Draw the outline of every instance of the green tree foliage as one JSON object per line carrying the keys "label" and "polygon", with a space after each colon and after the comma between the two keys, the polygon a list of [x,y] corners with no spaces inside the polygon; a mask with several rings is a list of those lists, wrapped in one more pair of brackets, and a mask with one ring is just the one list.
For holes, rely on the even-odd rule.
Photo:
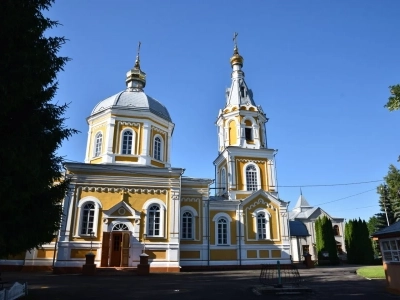
{"label": "green tree foliage", "polygon": [[51,241],[59,228],[61,213],[61,200],[64,196],[69,182],[61,180],[63,159],[55,153],[62,142],[77,131],[66,128],[64,115],[68,105],[59,105],[53,101],[57,88],[57,73],[62,70],[69,58],[56,56],[65,41],[64,37],[46,37],[45,32],[59,24],[43,16],[43,12],[51,7],[53,0],[1,0],[0,5],[0,95],[2,106],[0,113],[0,139],[2,143],[0,150],[1,171],[0,190],[0,257],[17,254]]}
{"label": "green tree foliage", "polygon": [[388,101],[385,105],[384,107],[388,108],[389,111],[399,110],[400,108],[400,86],[399,84],[397,85],[389,86],[390,91],[391,95],[388,99]]}
{"label": "green tree foliage", "polygon": [[[396,222],[400,221],[400,170],[395,167],[396,166],[390,164],[388,174],[384,177],[385,183],[384,185],[380,185],[377,189],[377,191],[380,196],[379,203],[381,212],[375,215],[378,219],[378,229],[384,228],[388,226],[387,221],[388,218],[390,225]],[[387,218],[386,217],[385,208],[387,213]]]}
{"label": "green tree foliage", "polygon": [[337,253],[337,248],[336,241],[334,235],[332,223],[330,219],[324,216],[317,219],[315,223],[316,237],[316,246],[318,257],[319,262],[323,261],[328,259],[323,256],[323,252],[327,252],[329,256],[329,262],[332,264],[339,264],[339,259]]}
{"label": "green tree foliage", "polygon": [[[374,233],[379,230],[378,223],[379,221],[376,215],[371,217],[370,217],[367,223],[368,231],[370,237],[373,233]],[[379,244],[375,241],[371,239],[372,247],[373,245],[374,256],[377,257],[381,255]]]}
{"label": "green tree foliage", "polygon": [[374,252],[369,233],[367,223],[360,219],[358,220],[354,219],[346,223],[345,230],[345,242],[347,254],[347,259],[349,263],[360,264],[369,264],[373,262],[374,258]]}

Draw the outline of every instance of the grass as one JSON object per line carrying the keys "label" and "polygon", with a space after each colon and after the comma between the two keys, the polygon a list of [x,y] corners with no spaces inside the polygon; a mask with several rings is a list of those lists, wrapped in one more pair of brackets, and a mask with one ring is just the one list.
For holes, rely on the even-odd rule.
{"label": "grass", "polygon": [[362,267],[356,270],[357,274],[363,277],[371,279],[385,279],[385,275],[384,271],[383,266],[369,266],[365,267]]}

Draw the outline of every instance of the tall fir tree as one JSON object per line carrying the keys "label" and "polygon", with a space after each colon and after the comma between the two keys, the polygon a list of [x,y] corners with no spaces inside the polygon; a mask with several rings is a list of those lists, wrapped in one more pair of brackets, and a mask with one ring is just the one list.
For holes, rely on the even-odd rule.
{"label": "tall fir tree", "polygon": [[377,191],[380,196],[379,203],[381,212],[376,215],[378,222],[378,230],[387,227],[389,221],[389,225],[390,225],[396,222],[400,221],[400,170],[395,167],[396,166],[390,164],[388,174],[384,178],[386,184],[380,185],[377,189]]}
{"label": "tall fir tree", "polygon": [[345,240],[347,255],[347,262],[355,264],[369,264],[373,262],[374,257],[374,253],[367,224],[366,222],[360,219],[355,219],[347,221],[345,228]]}
{"label": "tall fir tree", "polygon": [[339,259],[337,253],[337,248],[336,241],[334,235],[332,223],[330,219],[326,216],[322,216],[316,220],[315,224],[316,236],[316,245],[318,256],[318,261],[322,261],[327,259],[323,256],[324,251],[328,253],[329,261],[332,264],[339,264]]}
{"label": "tall fir tree", "polygon": [[53,0],[1,0],[0,5],[0,98],[2,102],[0,113],[0,140],[3,141],[0,150],[1,171],[0,190],[0,257],[16,254],[39,246],[52,240],[59,227],[61,215],[61,201],[65,194],[68,186],[68,181],[62,179],[62,168],[63,158],[57,155],[57,150],[63,141],[77,131],[66,127],[64,115],[68,105],[58,105],[54,98],[57,90],[57,73],[62,70],[69,58],[56,56],[66,39],[62,37],[48,37],[49,30],[57,26],[58,22],[46,18],[42,13],[51,7]]}

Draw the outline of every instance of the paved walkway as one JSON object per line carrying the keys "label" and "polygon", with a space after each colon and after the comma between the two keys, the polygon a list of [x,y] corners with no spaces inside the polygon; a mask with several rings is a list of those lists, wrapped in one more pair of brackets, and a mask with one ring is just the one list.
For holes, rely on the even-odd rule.
{"label": "paved walkway", "polygon": [[259,271],[254,270],[238,271],[199,272],[160,274],[151,274],[147,276],[140,276],[129,272],[115,271],[111,273],[101,273],[95,276],[71,275],[55,275],[43,272],[38,273],[6,272],[2,273],[3,280],[11,281],[28,282],[29,292],[27,299],[49,299],[53,300],[76,299],[108,299],[112,300],[127,299],[183,299],[187,300],[194,299],[226,299],[233,300],[262,299],[266,298],[271,299],[353,299],[400,299],[400,296],[391,295],[385,291],[385,280],[367,280],[355,274],[356,266],[340,266],[338,267],[323,267],[312,269],[301,269],[300,273],[304,281],[304,285],[312,289],[312,293],[303,295],[287,295],[273,296],[259,295],[256,291],[262,287],[258,281]]}

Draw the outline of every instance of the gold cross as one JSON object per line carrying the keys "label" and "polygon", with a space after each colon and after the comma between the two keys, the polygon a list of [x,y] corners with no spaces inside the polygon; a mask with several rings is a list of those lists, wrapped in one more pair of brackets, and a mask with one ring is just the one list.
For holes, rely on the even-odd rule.
{"label": "gold cross", "polygon": [[233,39],[235,48],[237,48],[237,39],[238,33],[236,32],[235,31]]}
{"label": "gold cross", "polygon": [[141,44],[140,40],[138,44],[137,57],[139,57],[140,50]]}

